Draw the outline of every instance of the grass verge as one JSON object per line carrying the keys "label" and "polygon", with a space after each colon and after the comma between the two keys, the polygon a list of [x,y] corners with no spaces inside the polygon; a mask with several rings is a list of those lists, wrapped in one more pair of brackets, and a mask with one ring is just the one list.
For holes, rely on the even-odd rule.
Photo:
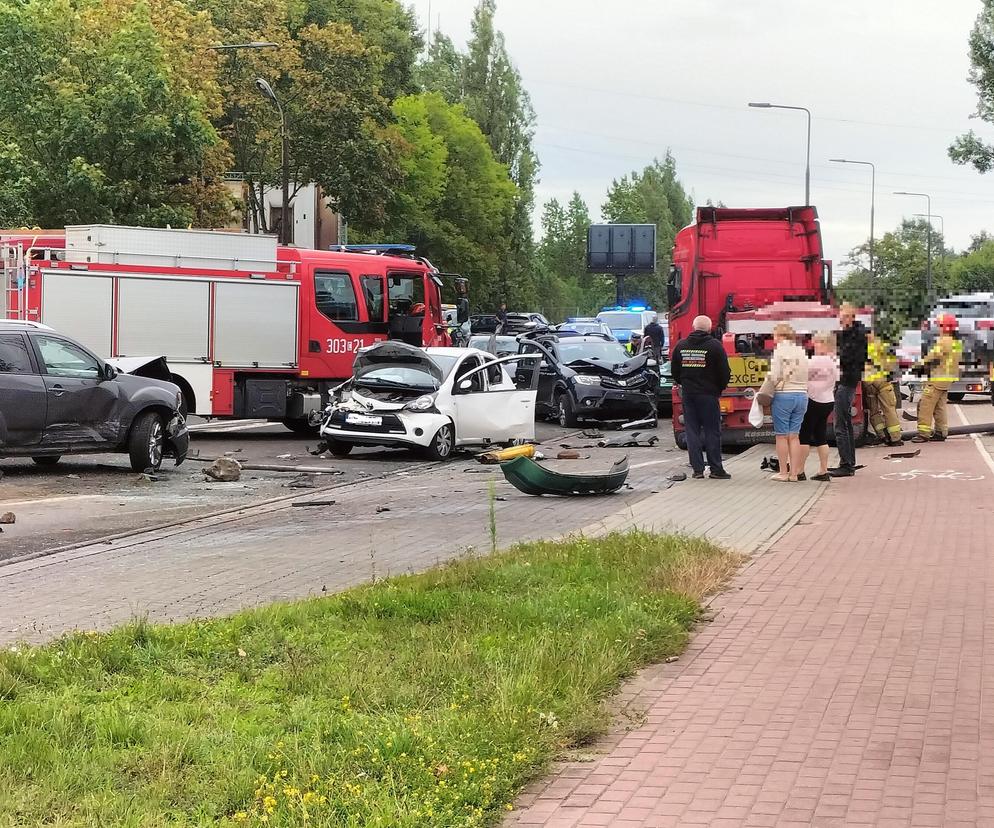
{"label": "grass verge", "polygon": [[717,589],[739,563],[736,557],[702,540],[634,532],[600,538],[524,544],[498,556],[463,560],[422,575],[396,578],[335,596],[269,607],[221,619],[161,627],[138,621],[107,634],[73,634],[50,645],[0,653],[0,825],[113,826],[207,825],[466,826],[494,824],[520,788],[562,750],[588,741],[608,724],[603,699],[637,668],[681,651],[699,609],[699,598]]}

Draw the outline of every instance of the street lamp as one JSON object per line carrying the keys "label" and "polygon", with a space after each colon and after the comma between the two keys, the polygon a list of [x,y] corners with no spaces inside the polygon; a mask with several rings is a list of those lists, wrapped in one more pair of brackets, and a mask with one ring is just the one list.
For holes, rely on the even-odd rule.
{"label": "street lamp", "polygon": [[263,78],[257,77],[254,84],[261,94],[275,104],[281,120],[281,161],[282,195],[280,243],[284,245],[290,244],[289,199],[289,167],[288,136],[285,112],[271,85]]}
{"label": "street lamp", "polygon": [[[940,222],[940,231],[943,241],[941,251],[941,258],[944,263],[945,259],[945,245],[944,222],[943,216],[934,214],[929,217],[932,219],[938,219]],[[916,217],[924,217],[929,218],[926,214],[922,214],[912,214]]]}
{"label": "street lamp", "polygon": [[829,159],[834,163],[851,164],[867,166],[871,167],[871,199],[870,222],[869,261],[869,268],[871,280],[875,278],[874,259],[874,243],[875,245],[874,230],[875,194],[875,166],[873,162],[842,159]]}
{"label": "street lamp", "polygon": [[805,112],[807,116],[807,146],[805,180],[805,206],[810,206],[810,156],[811,134],[811,111],[804,107],[780,105],[767,102],[751,102],[747,105],[753,108],[776,109],[781,109],[799,111]]}
{"label": "street lamp", "polygon": [[931,262],[932,258],[931,247],[932,246],[931,203],[930,195],[925,193],[904,191],[896,191],[892,194],[909,196],[922,197],[926,199],[927,207],[927,212],[926,216],[928,221],[927,234],[927,260],[926,283],[926,292],[931,296],[932,288],[932,271]]}

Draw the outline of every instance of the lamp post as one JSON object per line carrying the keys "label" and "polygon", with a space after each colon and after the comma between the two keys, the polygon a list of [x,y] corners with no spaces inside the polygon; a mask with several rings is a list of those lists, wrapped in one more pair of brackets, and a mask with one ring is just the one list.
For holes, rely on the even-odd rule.
{"label": "lamp post", "polygon": [[[945,259],[945,245],[944,222],[944,218],[940,215],[934,214],[929,218],[934,219],[938,219],[940,223],[940,233],[942,237],[941,258],[944,263]],[[918,213],[913,215],[916,217],[923,217],[928,218],[927,214]]]}
{"label": "lamp post", "polygon": [[279,238],[280,244],[289,245],[291,237],[289,223],[289,165],[288,136],[285,113],[281,104],[271,86],[265,79],[258,77],[254,82],[260,93],[274,103],[277,108],[281,122],[281,167],[282,191],[281,224]]}
{"label": "lamp post", "polygon": [[927,211],[926,215],[928,223],[927,232],[927,259],[926,282],[926,290],[927,294],[931,295],[932,289],[932,254],[931,250],[932,246],[931,203],[930,195],[925,193],[904,191],[895,191],[894,194],[899,195],[922,197],[926,199],[927,207]]}
{"label": "lamp post", "polygon": [[873,162],[842,159],[829,159],[834,163],[851,164],[869,166],[871,170],[871,198],[870,221],[869,258],[869,267],[871,282],[875,276],[875,269],[874,248],[875,244],[874,229],[875,197],[875,166]]}
{"label": "lamp post", "polygon": [[774,104],[767,102],[751,102],[747,105],[753,108],[776,109],[781,109],[799,111],[805,112],[807,116],[807,146],[806,159],[805,182],[805,206],[810,206],[810,158],[811,136],[811,114],[810,110],[804,107],[782,105]]}

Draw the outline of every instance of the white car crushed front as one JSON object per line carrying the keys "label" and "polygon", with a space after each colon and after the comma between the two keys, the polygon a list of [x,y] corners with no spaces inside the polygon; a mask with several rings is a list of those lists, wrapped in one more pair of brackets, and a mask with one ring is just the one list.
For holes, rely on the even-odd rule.
{"label": "white car crushed front", "polygon": [[341,386],[326,410],[320,433],[335,456],[346,456],[354,446],[388,446],[413,448],[432,459],[447,459],[457,447],[484,446],[534,439],[535,404],[537,393],[537,371],[531,372],[529,388],[519,389],[504,366],[521,358],[517,355],[501,359],[476,348],[419,348],[400,342],[387,341],[358,351],[351,380]]}

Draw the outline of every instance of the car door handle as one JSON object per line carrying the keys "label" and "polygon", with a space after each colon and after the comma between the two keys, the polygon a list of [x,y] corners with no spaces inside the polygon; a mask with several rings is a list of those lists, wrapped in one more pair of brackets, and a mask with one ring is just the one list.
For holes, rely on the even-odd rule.
{"label": "car door handle", "polygon": [[51,393],[57,396],[61,396],[65,393],[65,389],[60,385],[54,385],[49,389]]}

